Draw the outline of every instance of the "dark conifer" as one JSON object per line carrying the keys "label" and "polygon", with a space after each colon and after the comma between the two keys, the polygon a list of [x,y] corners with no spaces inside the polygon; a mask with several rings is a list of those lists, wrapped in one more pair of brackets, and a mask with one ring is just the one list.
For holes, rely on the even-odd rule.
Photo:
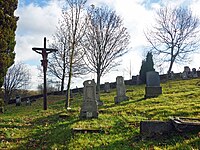
{"label": "dark conifer", "polygon": [[17,23],[18,17],[14,16],[14,12],[17,8],[18,0],[1,0],[0,3],[0,87],[2,87],[4,77],[6,74],[7,70],[14,62],[15,55],[14,51],[15,43],[16,45],[15,38],[15,32],[17,27]]}

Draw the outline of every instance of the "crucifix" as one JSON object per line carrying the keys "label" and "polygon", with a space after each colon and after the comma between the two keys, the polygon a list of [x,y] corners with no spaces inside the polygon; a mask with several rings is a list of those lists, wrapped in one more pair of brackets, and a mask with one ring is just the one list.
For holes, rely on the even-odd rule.
{"label": "crucifix", "polygon": [[35,47],[31,49],[37,53],[41,54],[43,59],[41,61],[41,65],[43,66],[44,82],[43,97],[43,109],[46,110],[47,110],[47,95],[46,80],[46,74],[48,62],[48,59],[47,58],[49,53],[55,52],[57,51],[56,49],[46,48],[46,37],[44,37],[44,48],[35,48]]}

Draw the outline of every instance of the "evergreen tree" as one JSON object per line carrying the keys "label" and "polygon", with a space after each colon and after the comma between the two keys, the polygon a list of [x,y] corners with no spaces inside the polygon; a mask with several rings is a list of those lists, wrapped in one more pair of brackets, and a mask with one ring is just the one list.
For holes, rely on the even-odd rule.
{"label": "evergreen tree", "polygon": [[146,83],[146,73],[149,71],[154,71],[155,70],[154,67],[153,56],[151,52],[148,52],[145,60],[142,61],[142,63],[140,71],[140,78],[142,81],[142,83]]}
{"label": "evergreen tree", "polygon": [[6,74],[7,70],[14,62],[15,55],[14,51],[15,43],[16,45],[15,38],[15,32],[16,30],[18,17],[14,16],[14,12],[17,8],[18,0],[0,0],[0,87],[2,87],[4,77]]}

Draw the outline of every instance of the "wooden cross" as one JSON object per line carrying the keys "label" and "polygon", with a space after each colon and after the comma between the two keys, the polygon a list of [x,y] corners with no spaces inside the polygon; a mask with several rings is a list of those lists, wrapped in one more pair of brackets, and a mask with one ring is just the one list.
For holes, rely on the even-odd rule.
{"label": "wooden cross", "polygon": [[43,109],[46,110],[47,110],[47,95],[46,80],[46,74],[48,62],[48,59],[47,58],[49,53],[55,52],[57,51],[56,49],[46,48],[46,37],[44,37],[44,48],[35,48],[35,47],[31,49],[37,53],[41,54],[43,59],[41,60],[41,64],[43,67],[44,78],[44,82],[43,97]]}

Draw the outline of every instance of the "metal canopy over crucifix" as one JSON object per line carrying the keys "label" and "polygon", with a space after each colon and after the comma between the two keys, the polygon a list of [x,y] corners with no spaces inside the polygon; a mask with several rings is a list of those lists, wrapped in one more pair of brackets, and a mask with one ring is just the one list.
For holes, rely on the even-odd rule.
{"label": "metal canopy over crucifix", "polygon": [[49,53],[55,52],[57,51],[56,49],[46,48],[46,37],[44,37],[44,48],[35,48],[35,47],[31,49],[37,53],[41,54],[43,59],[41,60],[41,64],[43,67],[44,78],[44,82],[43,97],[44,102],[43,100],[43,106],[44,110],[47,110],[47,95],[46,80],[46,74],[48,62],[48,59],[47,58]]}

